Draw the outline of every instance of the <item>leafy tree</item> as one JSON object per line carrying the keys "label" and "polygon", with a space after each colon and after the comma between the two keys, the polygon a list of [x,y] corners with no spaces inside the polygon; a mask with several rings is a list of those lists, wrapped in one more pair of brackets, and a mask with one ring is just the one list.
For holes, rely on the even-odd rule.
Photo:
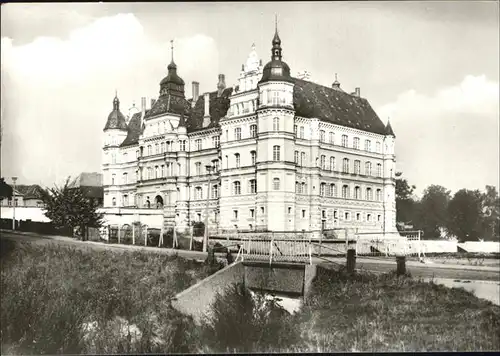
{"label": "leafy tree", "polygon": [[396,219],[398,222],[405,223],[413,222],[418,203],[413,197],[413,193],[416,188],[416,185],[409,185],[408,181],[401,177],[403,172],[396,172]]}
{"label": "leafy tree", "polygon": [[497,191],[495,187],[487,185],[486,190],[482,195],[482,206],[483,220],[482,222],[483,238],[487,240],[497,240],[499,232],[500,212],[500,199]]}
{"label": "leafy tree", "polygon": [[448,210],[449,217],[448,224],[448,230],[454,234],[461,241],[476,241],[481,238],[483,225],[483,219],[482,204],[483,196],[479,190],[472,190],[462,189],[457,191],[449,203]]}
{"label": "leafy tree", "polygon": [[0,178],[0,199],[7,198],[11,198],[13,193],[13,188],[5,182],[4,178]]}
{"label": "leafy tree", "polygon": [[79,227],[85,236],[87,235],[87,227],[100,227],[102,223],[103,214],[96,211],[99,205],[98,200],[86,198],[81,188],[69,188],[70,177],[68,177],[64,186],[60,188],[56,186],[54,188],[46,189],[41,191],[41,198],[45,205],[44,209],[44,213],[52,222],[58,228],[68,227],[72,229]]}
{"label": "leafy tree", "polygon": [[435,238],[440,237],[441,234],[440,230],[448,226],[448,205],[451,198],[451,192],[444,187],[437,185],[431,185],[425,189],[419,205],[418,220],[418,224],[424,232],[424,238]]}

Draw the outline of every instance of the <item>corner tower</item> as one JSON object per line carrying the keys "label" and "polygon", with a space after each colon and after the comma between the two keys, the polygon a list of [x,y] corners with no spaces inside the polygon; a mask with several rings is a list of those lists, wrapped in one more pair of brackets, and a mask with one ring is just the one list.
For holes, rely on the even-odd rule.
{"label": "corner tower", "polygon": [[278,231],[295,230],[295,175],[294,152],[295,143],[294,128],[294,120],[295,114],[293,100],[294,81],[290,74],[290,68],[283,60],[281,42],[276,25],[271,51],[271,60],[264,66],[262,77],[258,84],[259,98],[257,112],[258,129],[257,142],[257,160],[256,164],[257,176],[257,198],[258,214],[264,213],[265,218],[264,226],[258,226],[271,230]]}

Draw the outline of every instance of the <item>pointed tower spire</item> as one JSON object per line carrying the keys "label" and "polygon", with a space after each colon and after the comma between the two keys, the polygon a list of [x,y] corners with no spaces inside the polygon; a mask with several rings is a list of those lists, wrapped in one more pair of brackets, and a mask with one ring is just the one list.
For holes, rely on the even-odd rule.
{"label": "pointed tower spire", "polygon": [[338,77],[336,72],[335,74],[335,80],[332,85],[332,88],[336,89],[340,89],[340,82],[338,81]]}
{"label": "pointed tower spire", "polygon": [[390,118],[388,118],[388,122],[385,128],[385,135],[387,136],[391,136],[395,137],[395,136],[394,132],[390,123]]}
{"label": "pointed tower spire", "polygon": [[177,68],[177,67],[174,61],[174,51],[173,40],[170,41],[171,45],[171,61],[167,68],[168,68],[169,72],[172,70],[176,70]]}
{"label": "pointed tower spire", "polygon": [[277,60],[281,61],[282,55],[281,40],[278,34],[277,19],[277,15],[275,15],[275,33],[274,37],[272,41],[272,60]]}
{"label": "pointed tower spire", "polygon": [[117,95],[117,91],[115,88],[115,96],[113,102],[113,110],[119,110],[119,100]]}

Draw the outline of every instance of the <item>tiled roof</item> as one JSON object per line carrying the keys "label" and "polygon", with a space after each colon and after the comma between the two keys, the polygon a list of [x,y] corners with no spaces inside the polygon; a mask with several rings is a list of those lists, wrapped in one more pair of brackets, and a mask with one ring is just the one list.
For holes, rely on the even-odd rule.
{"label": "tiled roof", "polygon": [[102,186],[102,184],[103,178],[101,173],[93,172],[83,172],[75,178],[69,185],[70,189],[71,188],[86,186],[93,186],[97,187]]}
{"label": "tiled roof", "polygon": [[23,195],[23,199],[39,199],[40,197],[39,191],[43,189],[38,185],[16,185],[16,191],[22,195]]}
{"label": "tiled roof", "polygon": [[[125,147],[133,145],[135,145],[138,143],[139,137],[142,131],[141,122],[141,118],[142,114],[140,111],[139,113],[135,113],[130,120],[128,125],[127,132],[128,130],[127,136],[120,146],[121,147]],[[147,115],[148,111],[146,111]]]}
{"label": "tiled roof", "polygon": [[[217,96],[217,91],[209,93],[210,103],[209,111],[211,119],[210,124],[206,128],[219,127],[219,120],[226,115],[230,105],[229,97],[232,95],[233,88],[225,88],[220,97]],[[203,129],[204,105],[204,95],[200,95],[194,107],[191,112],[191,116],[187,119],[186,123],[187,131],[192,132]]]}
{"label": "tiled roof", "polygon": [[104,130],[111,129],[117,129],[126,130],[127,128],[126,120],[124,115],[118,110],[120,109],[115,109],[109,114],[108,119],[104,128]]}
{"label": "tiled roof", "polygon": [[294,78],[294,105],[297,116],[308,118],[316,118],[339,125],[379,134],[385,134],[385,126],[370,105],[366,99],[314,83]]}
{"label": "tiled roof", "polygon": [[390,123],[390,122],[389,120],[385,128],[385,134],[387,135],[391,135],[395,137],[395,136],[394,132]]}
{"label": "tiled roof", "polygon": [[[308,118],[317,118],[324,121],[369,132],[386,135],[386,128],[366,99],[331,88],[296,78],[292,78],[294,85],[294,105],[297,116]],[[169,112],[184,116],[187,132],[195,132],[203,129],[204,103],[204,95],[200,95],[193,108],[190,101],[173,95],[164,95],[159,98],[151,110],[146,111],[145,117],[150,117]],[[218,98],[216,91],[210,93],[210,111],[211,121],[207,128],[219,127],[219,120],[226,115],[230,105],[229,97],[233,94],[233,88],[226,88]],[[137,113],[132,116],[128,126],[128,134],[121,147],[138,144],[139,135],[142,131],[141,124],[141,113]],[[170,96],[170,103],[167,102]]]}
{"label": "tiled roof", "polygon": [[185,98],[175,95],[171,95],[167,94],[165,95],[161,95],[152,107],[145,116],[145,120],[149,119],[148,118],[167,113],[171,113],[179,115],[183,114],[185,115],[189,115],[191,108],[190,104]]}

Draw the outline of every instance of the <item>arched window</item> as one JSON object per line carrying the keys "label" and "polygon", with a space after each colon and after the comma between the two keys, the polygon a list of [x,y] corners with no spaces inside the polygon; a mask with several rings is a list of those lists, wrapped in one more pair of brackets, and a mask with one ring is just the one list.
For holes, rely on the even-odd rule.
{"label": "arched window", "polygon": [[376,151],[377,153],[381,153],[381,144],[380,142],[376,142]]}
{"label": "arched window", "polygon": [[116,206],[116,199],[114,196],[112,199],[112,206]]}
{"label": "arched window", "polygon": [[273,160],[276,161],[280,161],[280,146],[276,145],[274,146],[273,147]]}
{"label": "arched window", "polygon": [[365,165],[365,175],[370,176],[372,175],[372,163],[370,162],[366,162]]}
{"label": "arched window", "polygon": [[257,125],[253,124],[254,125],[250,125],[250,136],[253,138],[257,136]]}
{"label": "arched window", "polygon": [[122,198],[122,206],[126,207],[127,205],[128,207],[128,195],[126,194],[124,194]]}
{"label": "arched window", "polygon": [[325,193],[326,183],[321,183],[320,186],[320,196],[324,197],[325,195]]}
{"label": "arched window", "polygon": [[382,177],[382,164],[378,163],[377,164],[377,177]]}
{"label": "arched window", "polygon": [[115,182],[116,174],[112,174],[111,179],[111,185],[115,185]]}
{"label": "arched window", "polygon": [[369,140],[365,140],[365,150],[369,152],[371,152],[371,141]]}
{"label": "arched window", "polygon": [[342,198],[347,199],[348,199],[350,194],[349,193],[349,187],[348,185],[344,185],[342,188]]}
{"label": "arched window", "polygon": [[200,200],[203,198],[202,189],[201,187],[196,187],[195,190],[195,199]]}
{"label": "arched window", "polygon": [[256,164],[256,151],[251,151],[251,164],[254,165]]}
{"label": "arched window", "polygon": [[348,147],[348,136],[346,135],[342,135],[342,142],[341,140],[342,147]]}
{"label": "arched window", "polygon": [[241,154],[237,153],[235,155],[235,162],[236,168],[240,168],[240,155]]}
{"label": "arched window", "polygon": [[306,156],[305,152],[301,152],[301,157],[300,166],[304,166],[306,162]]}
{"label": "arched window", "polygon": [[273,120],[273,131],[279,131],[279,118],[277,117],[276,116]]}
{"label": "arched window", "polygon": [[150,145],[147,146],[148,154],[148,155],[152,155],[152,146]]}
{"label": "arched window", "polygon": [[280,188],[280,179],[278,178],[273,178],[273,189],[275,190],[279,190]]}
{"label": "arched window", "polygon": [[300,189],[301,187],[299,182],[296,182],[295,185],[295,191],[296,193],[300,193]]}
{"label": "arched window", "polygon": [[335,143],[334,140],[334,134],[333,132],[329,132],[329,142],[330,144],[334,144]]}
{"label": "arched window", "polygon": [[122,177],[123,181],[123,184],[128,184],[128,175],[127,173],[123,173]]}
{"label": "arched window", "polygon": [[371,200],[369,201],[373,200],[373,197],[372,190],[369,186],[367,189],[366,187],[366,200]]}
{"label": "arched window", "polygon": [[378,201],[382,201],[382,193],[381,189],[377,189],[376,194],[376,200]]}
{"label": "arched window", "polygon": [[305,182],[302,182],[301,185],[301,193],[303,194],[307,194],[307,190]]}
{"label": "arched window", "polygon": [[320,130],[320,142],[325,142],[325,132],[324,130]]}
{"label": "arched window", "polygon": [[330,159],[330,169],[331,171],[335,171],[336,167],[335,166],[335,157],[331,156]]}
{"label": "arched window", "polygon": [[196,175],[201,175],[201,162],[197,162],[196,164],[195,162]]}
{"label": "arched window", "polygon": [[165,165],[161,165],[161,177],[165,177]]}
{"label": "arched window", "polygon": [[233,195],[240,195],[241,193],[241,185],[239,181],[235,181],[234,183],[233,181]]}
{"label": "arched window", "polygon": [[320,166],[322,170],[325,170],[326,168],[326,157],[325,155],[321,155],[320,160]]}
{"label": "arched window", "polygon": [[345,173],[349,173],[349,160],[348,158],[344,158],[343,161],[343,172]]}
{"label": "arched window", "polygon": [[159,167],[157,166],[155,166],[155,179],[161,178],[160,177]]}
{"label": "arched window", "polygon": [[212,187],[212,199],[217,199],[218,197],[219,188],[218,184],[214,184]]}
{"label": "arched window", "polygon": [[361,199],[361,190],[359,186],[356,186],[354,189],[354,198],[357,199]]}
{"label": "arched window", "polygon": [[336,187],[335,184],[330,184],[330,196],[332,197],[336,197],[337,193],[336,191]]}
{"label": "arched window", "polygon": [[123,162],[128,162],[128,154],[125,152],[123,155]]}

